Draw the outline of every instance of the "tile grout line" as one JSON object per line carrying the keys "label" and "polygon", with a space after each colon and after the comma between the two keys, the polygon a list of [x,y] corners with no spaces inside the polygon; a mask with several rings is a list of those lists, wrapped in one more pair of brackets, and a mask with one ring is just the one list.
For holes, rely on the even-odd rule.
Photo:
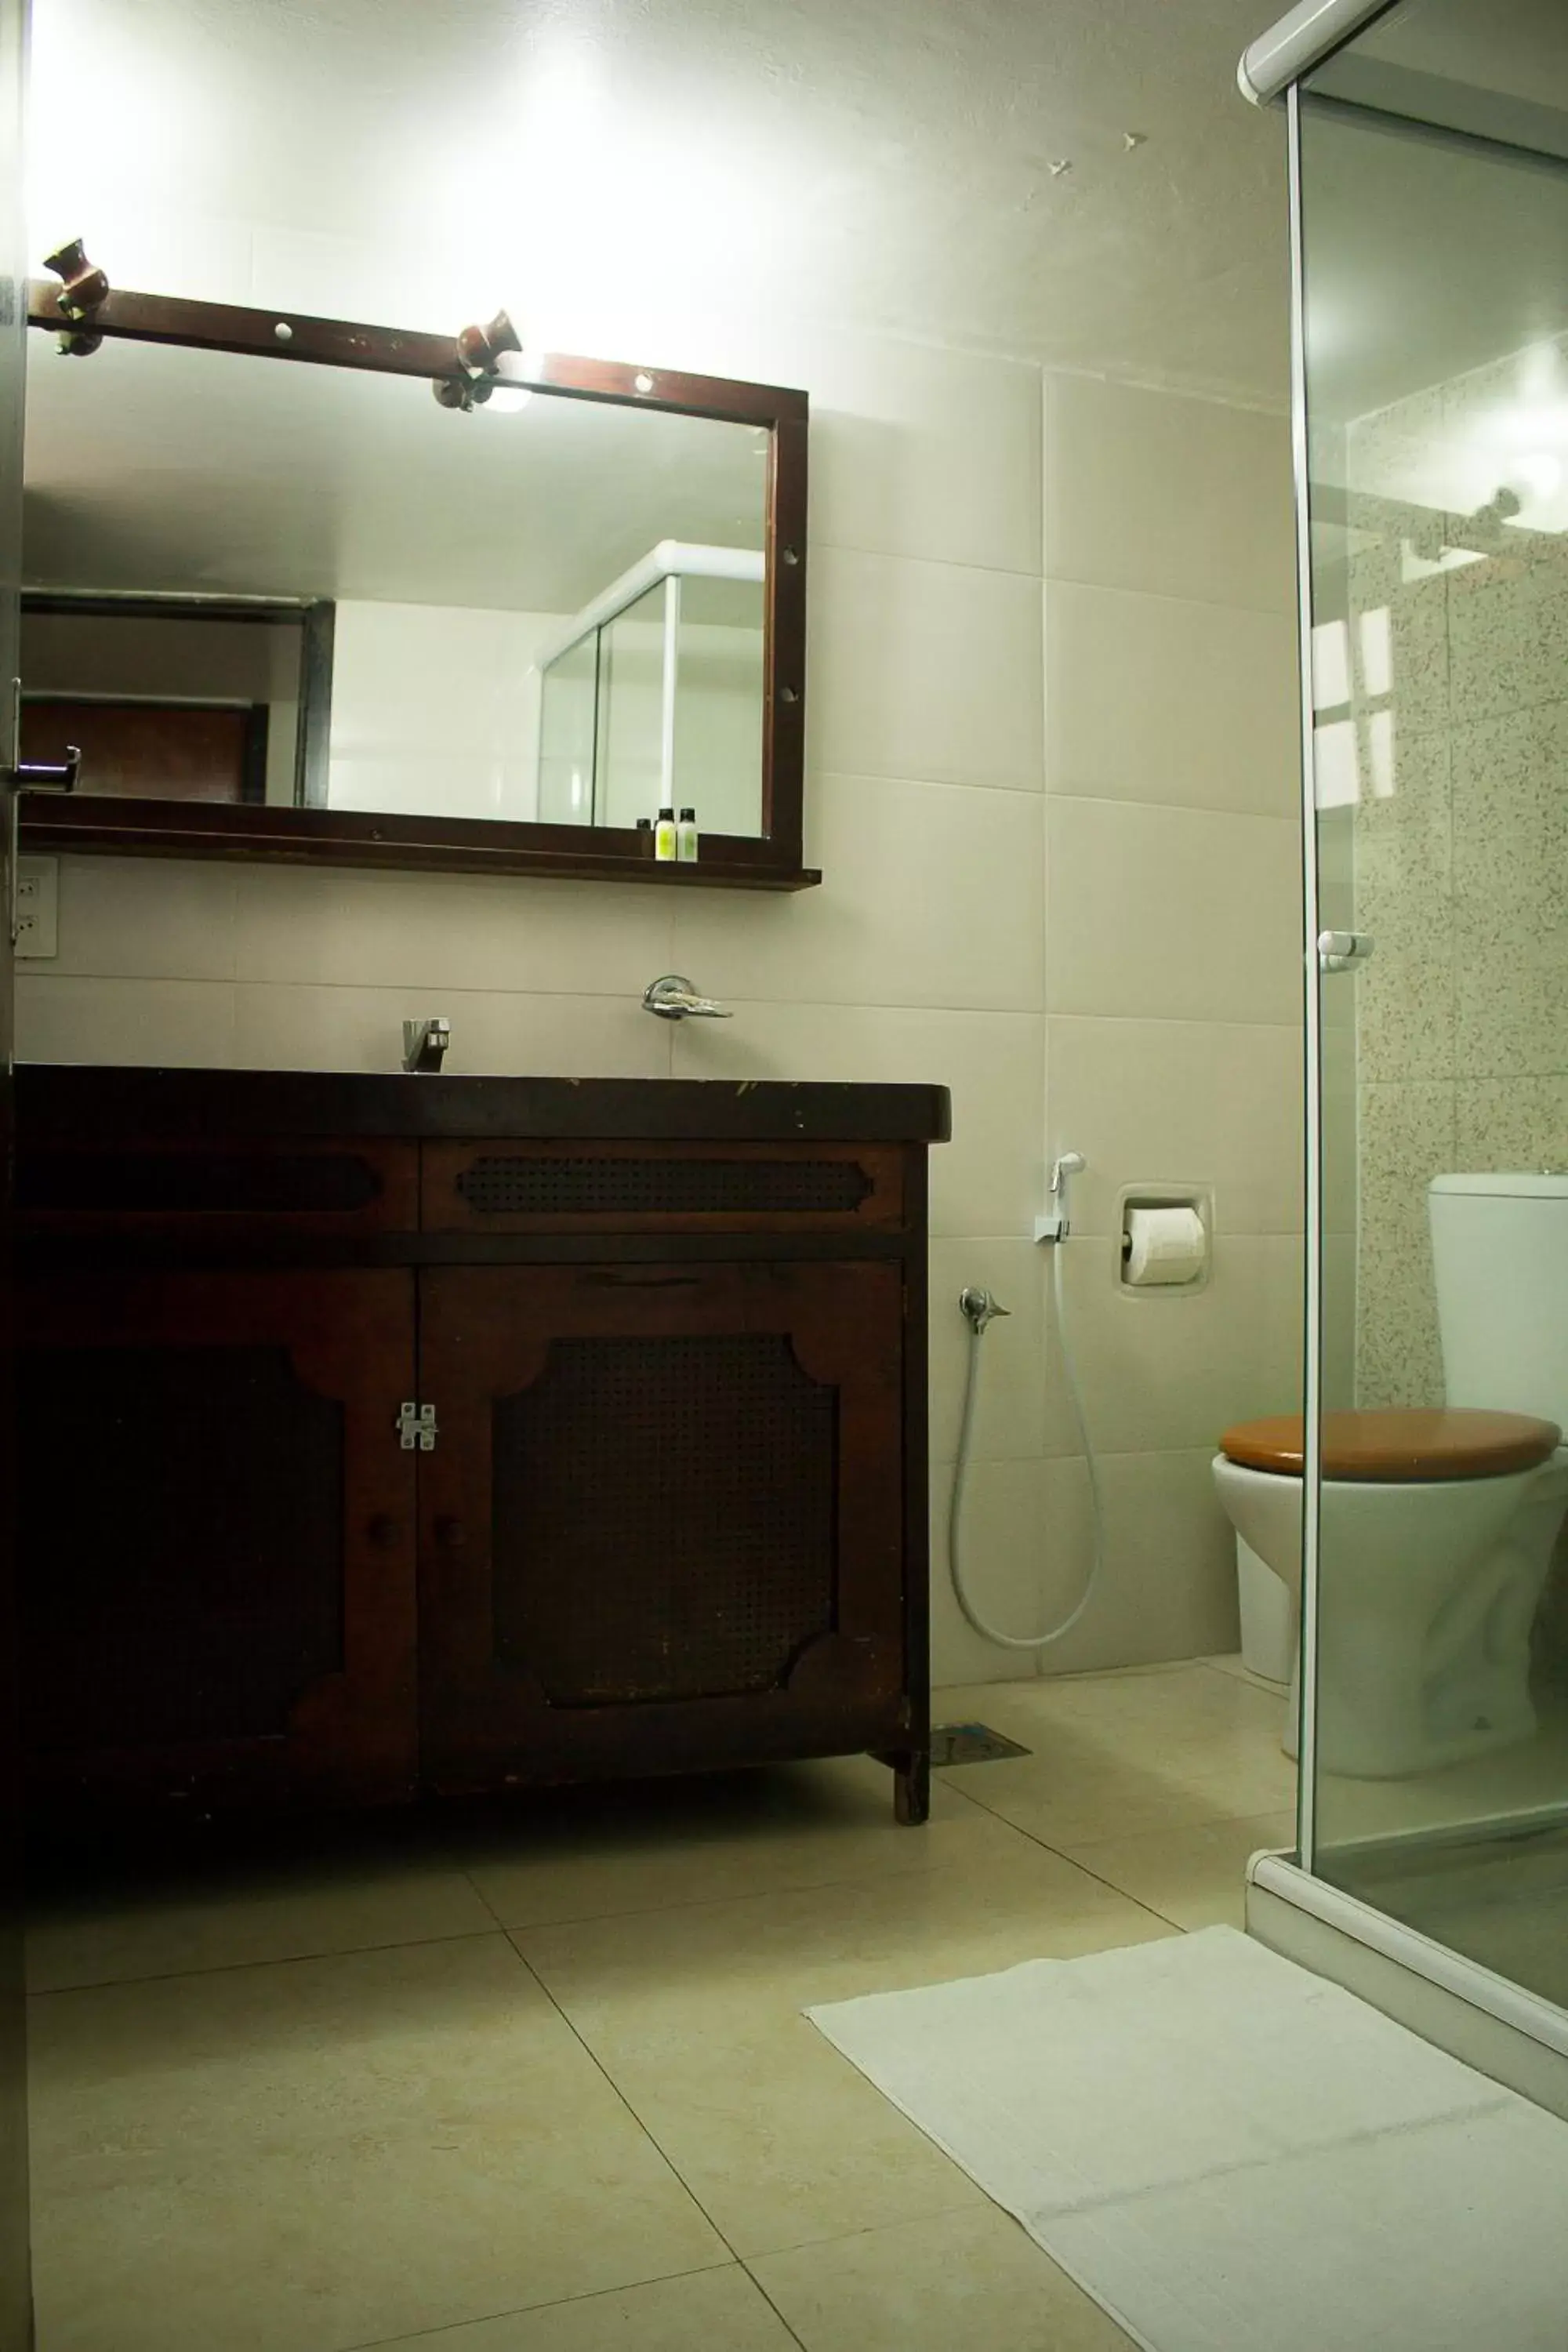
{"label": "tile grout line", "polygon": [[743,2267],[742,2258],[628,2097],[540,1973],[534,1969],[509,1930],[506,1938],[521,1969],[541,1991],[605,2081],[639,2134],[651,2145],[671,2177],[708,2224],[734,2263]]}
{"label": "tile grout line", "polygon": [[718,2270],[744,2269],[738,2257],[733,2263],[706,2264],[696,2268],[629,2282],[618,2286],[594,2288],[580,2294],[557,2298],[551,2303],[508,2306],[465,2320],[437,2323],[434,2326],[390,2338],[380,2336],[340,2348],[340,2352],[399,2352],[403,2346],[427,2343],[437,2347],[440,2336],[455,2334],[460,2329],[489,2326],[497,2321],[515,2317],[523,2318],[654,2285],[702,2276]]}
{"label": "tile grout line", "polygon": [[335,1945],[302,1952],[279,1953],[263,1958],[215,1962],[205,1967],[177,1967],[135,1975],[95,1979],[78,1984],[27,1988],[27,2001],[70,1998],[77,1994],[142,1985],[175,1982],[255,1969],[300,1967],[325,1960],[363,1957],[374,1953],[427,1948],[507,1933],[499,1924],[494,1928],[487,1927],[457,1930],[447,1935],[403,1937],[369,1944]]}

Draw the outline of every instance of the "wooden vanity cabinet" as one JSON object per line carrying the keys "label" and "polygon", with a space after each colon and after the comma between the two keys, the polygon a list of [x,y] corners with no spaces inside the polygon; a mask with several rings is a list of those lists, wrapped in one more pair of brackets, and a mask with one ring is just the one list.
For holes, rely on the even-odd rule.
{"label": "wooden vanity cabinet", "polygon": [[[872,1749],[893,1766],[901,1819],[927,1811],[924,1150],[946,1127],[942,1090],[340,1079],[242,1074],[30,1071],[19,1074],[24,1255],[20,1511],[32,1778],[39,1802],[357,1803]],[[656,1117],[700,1129],[652,1138],[624,1129]]]}
{"label": "wooden vanity cabinet", "polygon": [[25,1726],[34,1788],[45,1798],[111,1794],[217,1802],[286,1799],[374,1802],[412,1796],[417,1775],[416,1459],[387,1440],[415,1377],[415,1281],[410,1272],[289,1268],[192,1271],[156,1268],[37,1274],[23,1285],[17,1391],[18,1454],[17,1538],[23,1595]]}

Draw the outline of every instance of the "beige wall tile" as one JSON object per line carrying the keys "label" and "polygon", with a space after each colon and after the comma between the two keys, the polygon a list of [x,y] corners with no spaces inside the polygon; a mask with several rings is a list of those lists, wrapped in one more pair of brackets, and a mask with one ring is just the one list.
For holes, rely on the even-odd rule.
{"label": "beige wall tile", "polygon": [[[1006,1680],[1020,1673],[1070,1674],[1103,1666],[1191,1658],[1234,1648],[1238,1639],[1233,1537],[1213,1487],[1213,1444],[1188,1451],[1098,1454],[1105,1513],[1104,1565],[1093,1599],[1073,1631],[1042,1650],[1013,1653],[989,1644],[963,1621],[951,1590],[946,1539],[949,1471],[940,1465],[932,1476],[932,1675],[934,1683]],[[966,1576],[983,1615],[1005,1633],[1037,1635],[1062,1622],[1086,1589],[1092,1559],[1092,1522],[1087,1474],[1081,1455],[1016,1463],[976,1463],[964,1517]]]}
{"label": "beige wall tile", "polygon": [[1030,1231],[1043,1184],[1044,1019],[1041,1015],[880,1008],[826,1003],[752,1003],[741,999],[728,1023],[684,1023],[675,1027],[673,1075],[683,1077],[712,1076],[936,1083],[953,1091],[953,1139],[931,1152],[931,1219],[933,1234],[1019,1235]]}
{"label": "beige wall tile", "polygon": [[972,1447],[975,1460],[1020,1460],[1040,1453],[1070,1450],[1077,1443],[1061,1378],[1059,1349],[1047,1337],[1049,1253],[1030,1239],[1012,1238],[935,1239],[930,1250],[931,1440],[933,1461],[949,1461],[955,1452],[970,1352],[969,1326],[956,1305],[960,1291],[969,1284],[987,1287],[1008,1312],[989,1326],[981,1343]]}
{"label": "beige wall tile", "polygon": [[837,773],[1039,790],[1042,784],[1043,649],[1039,583],[1027,576],[826,548],[811,562],[808,733],[814,766]]}
{"label": "beige wall tile", "polygon": [[1047,800],[1047,1000],[1054,1013],[1228,1022],[1296,1023],[1301,1012],[1300,828],[1285,818],[1252,817],[1052,795]]}
{"label": "beige wall tile", "polygon": [[236,971],[237,868],[218,863],[65,856],[59,859],[58,957],[37,967],[41,976],[93,975],[191,980],[230,980]]}
{"label": "beige wall tile", "polygon": [[1054,579],[1046,592],[1046,770],[1048,791],[1294,818],[1300,803],[1300,721],[1293,616]]}
{"label": "beige wall tile", "polygon": [[822,887],[787,898],[715,891],[678,894],[672,952],[676,967],[721,997],[814,998],[848,1004],[895,1003],[1039,1011],[1044,992],[1044,810],[1039,794],[826,774],[812,781],[811,861],[826,874]]}
{"label": "beige wall tile", "polygon": [[838,332],[810,337],[794,358],[792,381],[809,380],[812,398],[812,544],[830,546],[1033,574],[1040,571],[1041,376],[1034,367],[984,355],[855,338]]}
{"label": "beige wall tile", "polygon": [[452,1038],[445,1066],[452,1074],[660,1076],[668,1075],[668,1027],[644,1013],[637,997],[499,992],[466,993],[431,984],[368,988],[243,983],[236,991],[236,1027],[231,1059],[243,1067],[388,1071],[401,1066],[403,1019],[444,1014],[452,1022]]}
{"label": "beige wall tile", "polygon": [[362,988],[402,987],[639,996],[644,985],[668,967],[675,894],[658,889],[523,879],[378,873],[344,868],[318,872],[262,865],[240,868],[237,911],[237,976],[243,981],[327,983]]}
{"label": "beige wall tile", "polygon": [[1090,377],[1049,375],[1046,390],[1046,571],[1047,577],[1129,588],[1282,614],[1293,612],[1295,587],[1289,425],[1285,418]]}
{"label": "beige wall tile", "polygon": [[1298,1237],[1241,1235],[1221,1231],[1215,1237],[1210,1282],[1190,1294],[1130,1291],[1119,1279],[1119,1258],[1112,1237],[1077,1238],[1065,1244],[1064,1294],[1091,1438],[1107,1454],[1164,1452],[1216,1446],[1226,1425],[1262,1414],[1300,1409],[1304,1312],[1302,1244]]}
{"label": "beige wall tile", "polygon": [[[1051,1547],[1051,1489],[1045,1462],[1036,1455],[1021,1460],[974,1459],[966,1482],[959,1531],[966,1588],[979,1614],[1000,1632],[1024,1638],[1043,1632],[1061,1612]],[[937,1685],[1030,1677],[1037,1672],[1036,1654],[994,1644],[974,1631],[963,1616],[953,1590],[950,1570],[949,1528],[953,1470],[952,1462],[933,1461],[931,1486],[931,1679]]]}
{"label": "beige wall tile", "polygon": [[1226,1234],[1299,1232],[1304,1215],[1303,1071],[1300,1026],[1070,1016],[1053,1013],[1047,1026],[1047,1123],[1052,1150],[1081,1150],[1090,1166],[1072,1185],[1072,1225],[1080,1234],[1110,1234],[1119,1191],[1129,1182],[1177,1181],[1215,1185],[1216,1218]]}
{"label": "beige wall tile", "polygon": [[[1234,1538],[1213,1486],[1212,1445],[1188,1452],[1118,1454],[1100,1457],[1106,1523],[1105,1566],[1095,1597],[1074,1632],[1041,1656],[1041,1672],[1050,1675],[1205,1655],[1234,1650],[1238,1644]],[[1049,1590],[1068,1607],[1082,1591],[1091,1559],[1088,1481],[1081,1460],[1049,1461],[1047,1471],[1052,1540]]]}
{"label": "beige wall tile", "polygon": [[24,968],[18,971],[16,998],[16,1055],[22,1062],[226,1066],[236,1060],[234,989],[225,982],[147,978],[48,976]]}

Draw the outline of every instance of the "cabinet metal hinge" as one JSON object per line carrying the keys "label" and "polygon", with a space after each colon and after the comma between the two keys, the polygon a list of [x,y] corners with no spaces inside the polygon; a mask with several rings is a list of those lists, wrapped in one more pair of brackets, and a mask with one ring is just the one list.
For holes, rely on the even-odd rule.
{"label": "cabinet metal hinge", "polygon": [[413,1401],[405,1401],[400,1405],[395,1425],[401,1449],[406,1451],[417,1450],[430,1452],[435,1450],[438,1433],[436,1408],[431,1404],[420,1404]]}

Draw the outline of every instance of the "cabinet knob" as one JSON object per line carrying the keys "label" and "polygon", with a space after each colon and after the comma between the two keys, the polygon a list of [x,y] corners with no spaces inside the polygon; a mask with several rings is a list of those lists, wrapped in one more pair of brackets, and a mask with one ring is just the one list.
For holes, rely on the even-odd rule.
{"label": "cabinet knob", "polygon": [[401,1524],[397,1517],[388,1513],[380,1513],[373,1516],[366,1526],[369,1541],[376,1549],[382,1550],[391,1549],[397,1544],[401,1532]]}
{"label": "cabinet knob", "polygon": [[443,1516],[437,1518],[434,1525],[436,1539],[440,1548],[447,1550],[459,1550],[467,1544],[467,1529],[462,1519],[452,1517]]}

